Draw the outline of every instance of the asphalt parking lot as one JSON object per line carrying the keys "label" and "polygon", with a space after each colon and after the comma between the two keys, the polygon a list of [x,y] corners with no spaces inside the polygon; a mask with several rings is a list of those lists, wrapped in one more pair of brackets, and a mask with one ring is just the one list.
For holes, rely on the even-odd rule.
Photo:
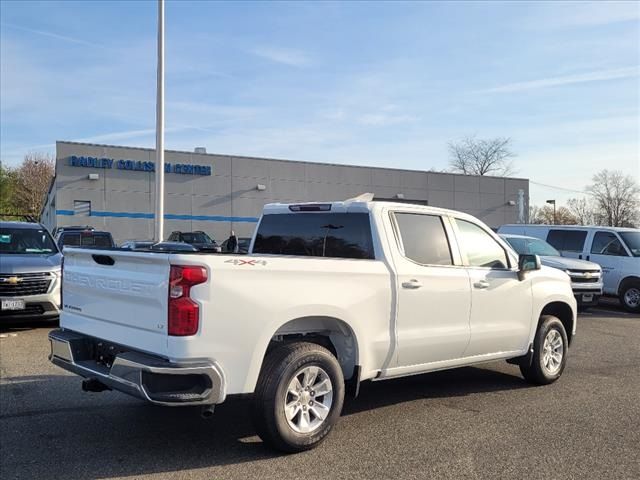
{"label": "asphalt parking lot", "polygon": [[347,402],[341,421],[328,440],[315,451],[284,457],[265,448],[254,433],[243,400],[219,406],[212,420],[201,420],[197,410],[154,407],[115,392],[85,393],[80,390],[80,380],[48,364],[47,326],[0,330],[0,476],[4,479],[63,478],[67,480],[121,478],[170,479],[259,478],[403,478],[593,478],[640,479],[640,318],[610,306],[582,314],[567,368],[559,383],[545,387],[531,387],[520,378],[518,368],[502,362],[384,382],[364,384],[359,398]]}

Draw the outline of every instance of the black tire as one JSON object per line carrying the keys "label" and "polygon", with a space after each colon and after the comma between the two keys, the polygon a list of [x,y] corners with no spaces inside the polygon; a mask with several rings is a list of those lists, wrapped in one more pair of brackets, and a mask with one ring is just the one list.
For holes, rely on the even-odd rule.
{"label": "black tire", "polygon": [[621,304],[626,311],[633,313],[640,313],[640,302],[637,300],[640,293],[640,281],[631,280],[623,283],[619,295],[619,299]]}
{"label": "black tire", "polygon": [[[277,450],[289,453],[298,452],[315,448],[325,439],[340,416],[344,400],[345,386],[341,368],[337,360],[328,349],[316,344],[305,342],[297,342],[280,345],[268,353],[263,364],[255,390],[252,408],[254,425],[258,434],[265,444]],[[313,419],[321,422],[315,429],[307,433],[300,433],[291,426],[285,414],[285,403],[290,397],[287,392],[290,382],[296,377],[301,378],[299,372],[307,367],[319,367],[324,372],[317,377],[322,379],[326,375],[330,381],[332,400],[325,418],[321,421],[319,416]],[[313,415],[310,407],[299,407],[310,411],[305,415]],[[316,396],[323,402],[326,397]]]}
{"label": "black tire", "polygon": [[[531,365],[520,363],[520,369],[523,376],[528,382],[539,385],[545,385],[555,382],[561,376],[566,364],[568,349],[568,338],[563,324],[556,316],[546,315],[541,317],[534,341]],[[558,334],[562,345],[561,359],[559,363],[555,368],[545,365],[545,354],[544,349],[546,337],[557,339]]]}

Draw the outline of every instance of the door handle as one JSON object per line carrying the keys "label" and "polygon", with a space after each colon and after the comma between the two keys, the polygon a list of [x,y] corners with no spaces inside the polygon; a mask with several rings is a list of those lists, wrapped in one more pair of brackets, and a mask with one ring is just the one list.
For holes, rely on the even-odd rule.
{"label": "door handle", "polygon": [[415,279],[411,279],[410,281],[404,282],[402,283],[402,287],[406,289],[417,289],[421,287],[422,285],[419,281]]}
{"label": "door handle", "polygon": [[488,281],[484,280],[480,280],[480,281],[474,283],[473,286],[478,289],[485,289],[489,287],[490,285]]}

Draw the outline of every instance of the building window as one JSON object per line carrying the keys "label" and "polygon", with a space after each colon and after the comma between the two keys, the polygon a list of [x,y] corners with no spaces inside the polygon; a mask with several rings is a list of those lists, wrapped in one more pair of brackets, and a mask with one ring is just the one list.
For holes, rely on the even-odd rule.
{"label": "building window", "polygon": [[90,201],[86,201],[74,200],[74,214],[77,216],[90,216],[91,214],[91,203]]}

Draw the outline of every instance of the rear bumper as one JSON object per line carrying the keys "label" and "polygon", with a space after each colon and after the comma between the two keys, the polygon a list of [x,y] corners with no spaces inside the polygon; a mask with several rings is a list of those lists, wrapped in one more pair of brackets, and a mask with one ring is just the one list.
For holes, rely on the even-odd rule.
{"label": "rear bumper", "polygon": [[109,363],[97,361],[96,346],[102,346],[102,340],[67,330],[57,329],[49,333],[51,348],[50,361],[57,366],[86,378],[94,379],[112,389],[120,391],[158,405],[173,406],[206,405],[223,403],[225,396],[225,384],[221,369],[213,363],[198,363],[180,364],[172,363],[165,359],[140,352],[128,350],[124,347],[112,345],[118,352]]}

